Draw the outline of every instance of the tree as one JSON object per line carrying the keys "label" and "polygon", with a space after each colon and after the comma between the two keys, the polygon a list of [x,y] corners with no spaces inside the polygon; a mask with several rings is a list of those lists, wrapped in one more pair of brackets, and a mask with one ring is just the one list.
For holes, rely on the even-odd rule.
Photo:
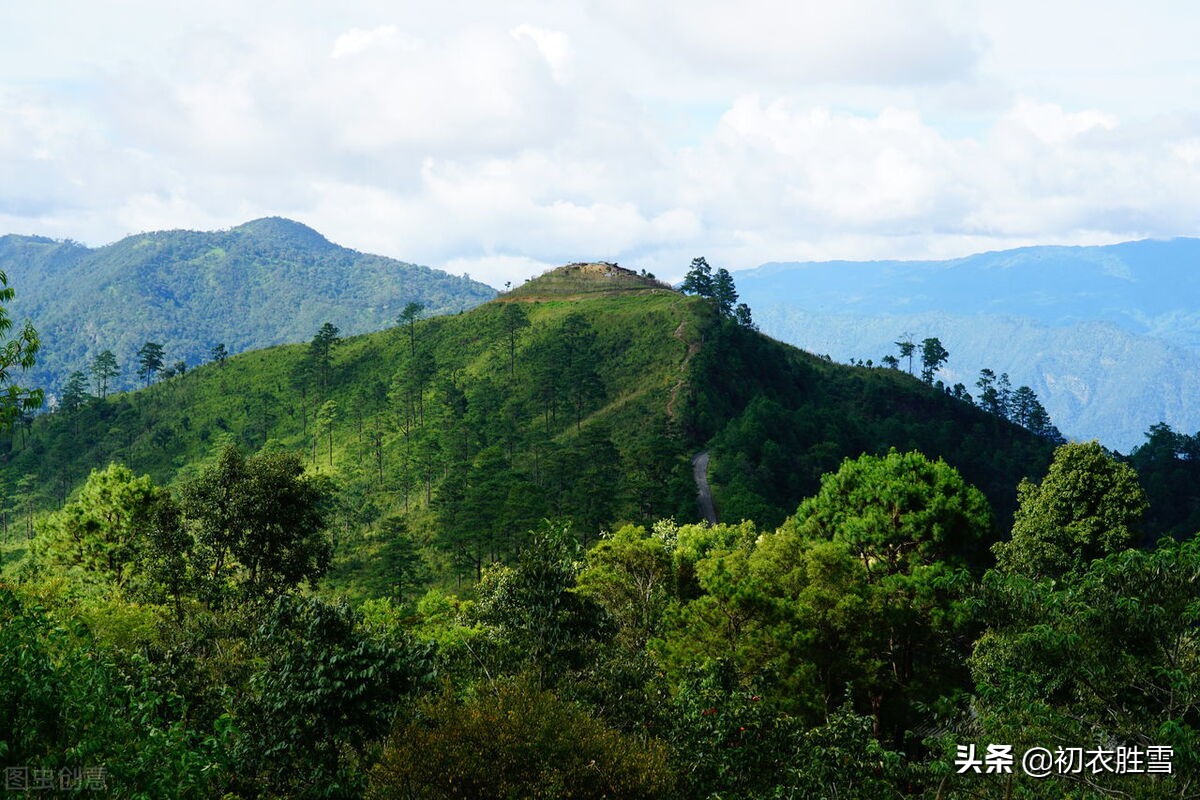
{"label": "tree", "polygon": [[[980,544],[991,528],[991,512],[984,496],[943,460],[931,461],[916,451],[902,454],[894,450],[882,457],[866,455],[844,462],[837,472],[823,476],[818,494],[804,502],[777,537],[768,537],[760,547],[758,572],[787,587],[793,579],[816,590],[812,560],[816,560],[830,584],[814,593],[806,588],[807,603],[820,610],[814,625],[825,632],[826,647],[815,654],[816,663],[829,663],[825,690],[840,690],[840,681],[852,680],[868,697],[879,735],[885,727],[897,736],[905,730],[912,701],[930,702],[947,692],[956,677],[965,677],[966,631],[970,622],[965,601],[971,584],[967,570],[978,565]],[[788,541],[789,531],[808,541],[828,541],[832,547],[816,548]],[[852,662],[833,650],[843,647],[859,653]]]}
{"label": "tree", "polygon": [[567,395],[575,413],[576,428],[580,430],[584,409],[588,403],[604,396],[604,386],[596,367],[597,361],[595,351],[597,336],[595,329],[584,316],[576,312],[568,315],[562,324],[560,342],[562,349],[561,374]]}
{"label": "tree", "polygon": [[493,692],[477,692],[462,703],[450,692],[422,703],[419,714],[400,722],[372,772],[368,800],[468,797],[480,800],[507,800],[511,798],[574,798],[581,800],[616,798],[640,800],[675,796],[665,746],[656,739],[612,730],[581,707],[519,679],[498,682]]}
{"label": "tree", "polygon": [[69,415],[74,413],[84,405],[88,398],[86,377],[81,371],[72,372],[63,388],[59,403],[59,409],[64,413]]}
{"label": "tree", "polygon": [[97,355],[92,362],[90,369],[97,391],[101,399],[106,399],[109,383],[120,374],[120,368],[115,355],[111,350],[106,349]]}
{"label": "tree", "polygon": [[590,643],[601,634],[600,609],[593,601],[573,591],[581,553],[579,543],[566,523],[546,521],[530,533],[527,544],[520,552],[513,566],[491,568],[476,589],[479,598],[477,611],[481,620],[497,627],[538,677],[542,686],[552,684],[567,668],[579,666]]}
{"label": "tree", "polygon": [[4,304],[15,299],[15,289],[8,285],[7,274],[0,270],[0,430],[8,430],[22,414],[31,412],[41,407],[44,397],[44,390],[21,387],[15,381],[14,370],[26,371],[34,365],[40,345],[40,339],[31,322],[27,320],[17,335],[8,338],[14,324]]}
{"label": "tree", "polygon": [[750,307],[744,303],[739,303],[734,312],[734,318],[739,325],[750,330],[757,330],[758,326],[753,322]]}
{"label": "tree", "polygon": [[331,488],[326,479],[305,475],[301,458],[294,453],[261,453],[247,458],[232,444],[223,449],[215,463],[181,486],[180,503],[187,524],[196,541],[195,556],[196,572],[210,601],[219,602],[232,589],[239,591],[243,599],[261,598],[286,591],[304,581],[313,582],[326,571],[332,549],[325,531]]}
{"label": "tree", "polygon": [[640,652],[651,638],[659,634],[668,603],[676,593],[671,550],[663,537],[649,534],[642,527],[624,526],[615,533],[600,540],[587,553],[587,567],[578,577],[578,592],[600,603],[618,625],[617,641],[632,653]]}
{"label": "tree", "polygon": [[681,291],[688,294],[694,294],[703,297],[713,297],[715,287],[711,268],[704,257],[699,257],[692,260],[691,265],[680,287]]}
{"label": "tree", "polygon": [[416,351],[415,340],[415,324],[422,316],[425,308],[424,305],[418,302],[408,302],[400,314],[398,321],[401,325],[407,325],[409,334],[410,344],[410,356],[415,356]]}
{"label": "tree", "polygon": [[1006,419],[1011,419],[1011,409],[1012,391],[1010,379],[1007,373],[1002,373],[996,382],[996,402],[1000,411],[1000,416]]}
{"label": "tree", "polygon": [[330,466],[333,466],[333,429],[335,424],[340,417],[339,405],[332,399],[325,402],[317,412],[315,422],[317,439],[324,433],[328,439],[328,453]]}
{"label": "tree", "polygon": [[508,338],[510,361],[510,375],[515,374],[515,352],[517,336],[521,330],[530,326],[527,312],[521,304],[509,301],[501,306],[501,315],[502,327]]}
{"label": "tree", "polygon": [[402,640],[395,642],[382,641],[364,632],[360,616],[343,603],[331,604],[317,598],[284,595],[275,600],[248,642],[260,656],[247,693],[237,708],[240,732],[235,751],[245,789],[238,796],[255,796],[259,787],[270,786],[273,794],[283,797],[348,800],[361,797],[365,776],[359,768],[375,745],[389,731],[398,701],[424,684],[432,674],[427,651]]}
{"label": "tree", "polygon": [[216,363],[220,366],[223,366],[228,356],[228,352],[224,343],[219,343],[210,349],[210,360]]}
{"label": "tree", "polygon": [[1022,385],[1013,391],[1010,401],[1010,410],[1009,419],[1019,425],[1028,428],[1034,412],[1034,408],[1038,401],[1036,395],[1030,387]]}
{"label": "tree", "polygon": [[155,503],[163,501],[166,491],[153,485],[149,476],[136,477],[126,466],[111,464],[106,469],[92,471],[77,498],[50,516],[45,527],[46,532],[39,542],[38,550],[50,561],[82,568],[89,580],[102,580],[122,589],[130,582],[140,560]]}
{"label": "tree", "polygon": [[1000,417],[1005,417],[1006,413],[1000,398],[999,392],[996,386],[996,375],[991,369],[983,368],[975,385],[980,389],[979,404],[986,411]]}
{"label": "tree", "polygon": [[[976,643],[970,664],[976,688],[971,720],[983,740],[1012,743],[1016,752],[1045,741],[1119,742],[1144,749],[1147,745],[1172,746],[1173,772],[1179,776],[1198,774],[1200,764],[1200,672],[1190,666],[1200,662],[1200,639],[1196,635],[1200,614],[1196,601],[1196,576],[1200,574],[1200,539],[1181,543],[1165,539],[1153,550],[1119,549],[1084,565],[1067,580],[1053,581],[997,570],[985,575],[980,598],[989,627]],[[1190,787],[1148,783],[1145,775],[1118,775],[1099,771],[1090,775],[1066,774],[1017,786],[1013,796],[1057,798],[1071,796],[1185,797]],[[950,785],[947,796],[958,796]]]}
{"label": "tree", "polygon": [[148,386],[157,374],[162,370],[164,362],[164,349],[162,345],[154,342],[146,342],[136,354],[138,366],[137,374],[143,381],[144,385]]}
{"label": "tree", "polygon": [[949,355],[938,338],[932,337],[923,340],[921,350],[922,372],[922,380],[926,383],[932,385],[935,372],[948,360]]}
{"label": "tree", "polygon": [[180,376],[185,375],[189,367],[184,359],[174,362],[171,368],[176,376]]}
{"label": "tree", "polygon": [[321,379],[321,386],[327,389],[333,349],[342,341],[337,334],[341,333],[338,328],[327,321],[321,327],[315,335],[309,346],[309,357]]}
{"label": "tree", "polygon": [[900,359],[908,358],[908,370],[911,375],[913,371],[913,357],[915,350],[915,344],[912,340],[912,334],[905,333],[900,340],[894,342],[898,348]]}
{"label": "tree", "polygon": [[1011,540],[994,545],[999,570],[1032,578],[1063,578],[1081,573],[1092,561],[1129,546],[1137,541],[1141,519],[1148,506],[1145,495],[1132,468],[1110,456],[1098,442],[1064,444],[1058,448],[1046,476],[1039,485],[1024,479],[1018,487],[1018,507],[1015,513]]}
{"label": "tree", "polygon": [[881,362],[885,367],[892,369],[899,369],[899,360],[894,356],[889,354],[882,357]]}
{"label": "tree", "polygon": [[737,304],[738,294],[736,290],[734,281],[730,273],[724,268],[718,268],[712,286],[713,295],[719,314],[724,318],[733,318]]}

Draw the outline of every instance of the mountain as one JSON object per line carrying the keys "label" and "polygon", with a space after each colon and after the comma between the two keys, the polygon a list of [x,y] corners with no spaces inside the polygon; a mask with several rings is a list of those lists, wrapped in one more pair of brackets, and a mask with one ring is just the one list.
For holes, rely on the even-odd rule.
{"label": "mountain", "polygon": [[1038,393],[1059,428],[1071,438],[1095,438],[1124,451],[1139,443],[1148,427],[1162,420],[1186,432],[1200,429],[1200,323],[1200,239],[1175,239],[1167,241],[1140,241],[1100,247],[1033,247],[981,254],[951,261],[774,263],[736,273],[738,289],[765,331],[793,344],[840,359],[878,359],[895,351],[895,339],[909,331],[918,339],[937,336],[952,354],[942,379],[972,386],[982,367],[1009,373],[1014,385],[1027,384]]}
{"label": "mountain", "polygon": [[692,458],[706,451],[716,511],[722,520],[777,524],[845,458],[895,447],[944,457],[991,498],[999,531],[1011,515],[1020,478],[1040,476],[1051,454],[1048,442],[895,370],[857,368],[831,363],[720,318],[711,302],[677,293],[656,281],[609,264],[576,264],[560,268],[476,309],[347,339],[326,351],[310,345],[289,345],[248,352],[153,385],[43,417],[0,443],[0,478],[19,507],[39,491],[45,504],[59,504],[92,470],[116,459],[164,484],[192,473],[227,441],[249,449],[301,449],[312,466],[335,476],[342,491],[339,574],[352,586],[378,586],[399,535],[415,539],[444,574],[476,574],[488,561],[515,553],[523,533],[544,517],[568,516],[585,539],[621,521],[698,520]]}
{"label": "mountain", "polygon": [[43,339],[39,364],[27,381],[57,394],[70,371],[83,370],[100,351],[111,348],[123,368],[118,387],[131,387],[136,381],[135,353],[147,340],[163,344],[168,364],[182,360],[193,366],[209,359],[210,348],[221,342],[232,352],[309,339],[328,320],[350,335],[391,326],[407,302],[423,302],[428,313],[451,313],[477,305],[496,295],[490,287],[463,277],[341,247],[300,223],[280,218],[264,218],[225,231],[203,232],[179,230],[139,234],[93,250],[74,242],[13,235],[0,237],[0,265],[18,294],[10,309],[15,319],[31,318]]}

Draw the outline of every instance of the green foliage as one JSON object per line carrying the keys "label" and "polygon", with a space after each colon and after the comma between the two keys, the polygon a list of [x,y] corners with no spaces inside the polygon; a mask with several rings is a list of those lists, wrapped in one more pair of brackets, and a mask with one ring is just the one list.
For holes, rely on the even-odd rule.
{"label": "green foliage", "polygon": [[207,727],[193,724],[178,713],[187,704],[174,687],[158,684],[145,660],[132,652],[117,659],[98,646],[80,623],[58,624],[49,611],[5,585],[0,585],[0,754],[7,765],[22,765],[37,769],[87,769],[102,771],[106,797],[123,798],[165,797],[202,799],[220,795],[219,777],[226,771],[230,726],[226,717]]}
{"label": "green foliage", "polygon": [[40,346],[40,339],[31,322],[27,320],[15,337],[10,335],[14,323],[5,305],[16,297],[15,289],[8,284],[7,274],[0,269],[0,431],[9,429],[23,415],[30,413],[40,407],[43,401],[43,390],[25,388],[17,384],[15,372],[28,370],[34,366]]}
{"label": "green foliage", "polygon": [[940,562],[956,567],[972,564],[991,525],[990,510],[983,494],[963,480],[959,473],[942,460],[931,461],[918,452],[900,453],[893,450],[883,457],[868,456],[845,460],[838,471],[824,476],[818,494],[802,503],[791,523],[803,536],[843,541],[873,580]]}
{"label": "green foliage", "polygon": [[90,399],[87,390],[87,379],[83,372],[75,371],[69,377],[61,391],[58,408],[63,413],[67,415],[75,413]]}
{"label": "green foliage", "polygon": [[618,626],[618,641],[630,652],[640,651],[658,633],[667,604],[676,593],[675,570],[673,564],[673,542],[667,542],[664,537],[651,535],[642,527],[624,526],[613,534],[600,540],[587,552],[587,566],[578,577],[578,592],[600,604]]}
{"label": "green foliage", "polygon": [[46,518],[36,549],[48,563],[75,569],[82,581],[100,581],[120,589],[147,579],[145,561],[150,555],[148,551],[162,507],[171,502],[166,492],[154,485],[148,476],[135,477],[132,471],[121,465],[113,464],[103,470],[93,471],[75,499]]}
{"label": "green foliage", "polygon": [[512,567],[493,567],[476,588],[478,603],[475,613],[479,620],[498,629],[520,660],[532,668],[543,685],[553,684],[567,669],[581,666],[591,644],[605,634],[599,609],[591,600],[573,590],[578,569],[579,545],[568,526],[547,521],[530,533],[529,540]]}
{"label": "green foliage", "polygon": [[99,396],[102,400],[107,397],[110,384],[120,373],[120,368],[115,355],[111,350],[106,349],[100,352],[91,362],[89,368]]}
{"label": "green foliage", "polygon": [[136,354],[138,367],[137,373],[146,386],[151,383],[156,375],[162,371],[164,364],[165,351],[161,344],[147,341]]}
{"label": "green foliage", "polygon": [[1149,506],[1145,519],[1143,543],[1161,534],[1185,539],[1200,530],[1200,434],[1191,436],[1174,431],[1167,425],[1159,423],[1146,432],[1146,441],[1132,452],[1128,461],[1137,471],[1140,483],[1145,490]]}
{"label": "green foliage", "polygon": [[795,718],[776,712],[763,696],[751,688],[742,688],[728,665],[717,661],[694,673],[681,686],[673,701],[671,741],[676,770],[684,782],[682,796],[717,800],[728,797],[752,798],[819,797],[883,798],[900,796],[909,776],[901,754],[885,749],[871,734],[871,720],[843,707],[833,711],[825,723],[808,729]]}
{"label": "green foliage", "polygon": [[1096,442],[1067,444],[1058,448],[1045,479],[1039,485],[1024,480],[1018,488],[1019,506],[1014,520],[1011,540],[995,545],[998,567],[1007,572],[1037,578],[1061,578],[1083,571],[1091,561],[1138,542],[1141,519],[1148,505],[1133,468],[1115,460]]}
{"label": "green foliage", "polygon": [[699,257],[692,260],[689,270],[680,286],[680,290],[685,293],[698,295],[709,299],[714,296],[714,280],[711,268],[704,257]]}
{"label": "green foliage", "polygon": [[926,338],[921,342],[922,380],[927,384],[932,384],[934,375],[948,359],[949,354],[938,338]]}
{"label": "green foliage", "polygon": [[240,769],[235,780],[247,790],[266,787],[272,796],[295,798],[360,798],[365,780],[364,760],[369,756],[369,747],[387,733],[396,702],[432,678],[427,651],[399,642],[378,641],[362,634],[359,619],[347,607],[293,596],[281,596],[253,634],[250,646],[264,655],[249,683],[249,694],[240,703],[240,730],[234,753]]}
{"label": "green foliage", "polygon": [[408,799],[456,797],[505,800],[516,797],[549,800],[556,798],[658,798],[670,796],[673,780],[667,765],[666,748],[660,743],[611,730],[577,706],[564,702],[528,681],[501,681],[492,691],[481,691],[462,705],[447,694],[421,705],[417,719],[398,725],[372,775],[367,798],[404,798]]}
{"label": "green foliage", "polygon": [[304,581],[313,582],[326,572],[331,546],[325,532],[329,485],[318,477],[306,475],[299,457],[290,453],[263,453],[247,458],[233,445],[224,448],[215,463],[181,486],[180,505],[195,543],[191,557],[194,573],[205,597],[215,602],[233,590],[242,599],[259,599],[287,591]]}
{"label": "green foliage", "polygon": [[[1070,582],[1052,582],[993,570],[984,578],[983,597],[990,628],[978,641],[970,663],[976,681],[979,736],[990,741],[1013,742],[1017,749],[1052,742],[1087,748],[1172,746],[1175,775],[1190,776],[1200,772],[1200,645],[1195,634],[1200,617],[1197,589],[1200,578],[1200,540],[1181,543],[1167,540],[1151,551],[1123,550],[1082,565]],[[1120,776],[1088,775],[1092,791],[1146,797],[1185,796],[1186,782],[1162,781],[1142,775]],[[1056,797],[1082,790],[1070,776],[1042,784],[1029,780],[1025,788],[1035,796]]]}

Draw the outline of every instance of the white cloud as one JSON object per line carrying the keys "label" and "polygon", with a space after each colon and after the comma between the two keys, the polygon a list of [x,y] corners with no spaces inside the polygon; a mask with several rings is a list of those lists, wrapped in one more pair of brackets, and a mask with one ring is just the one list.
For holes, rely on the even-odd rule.
{"label": "white cloud", "polygon": [[[115,27],[81,3],[65,26],[37,7],[24,8],[0,34],[0,231],[41,232],[99,243],[155,227],[225,227],[269,212],[293,216],[349,246],[464,271],[498,284],[564,261],[603,258],[675,276],[695,254],[738,268],[773,259],[948,256],[988,247],[1194,233],[1200,209],[1200,119],[1185,106],[1197,87],[1191,45],[1197,21],[1153,4],[1129,41],[1119,42],[1121,10],[1103,3],[1076,17],[1024,3],[746,2],[735,7],[716,2],[499,4],[454,0],[435,11],[368,0],[348,0],[335,12],[323,4],[280,4],[272,14],[252,14],[233,2],[168,15],[147,0],[126,0],[137,23]],[[1095,87],[1107,51],[1121,63],[1106,72],[1109,93]],[[1157,23],[1163,30],[1158,44],[1145,35]],[[1135,86],[1116,73],[1142,75]]]}
{"label": "white cloud", "polygon": [[525,39],[532,42],[549,65],[556,82],[566,84],[572,76],[572,50],[569,36],[562,32],[543,29],[524,22],[509,33],[517,40]]}

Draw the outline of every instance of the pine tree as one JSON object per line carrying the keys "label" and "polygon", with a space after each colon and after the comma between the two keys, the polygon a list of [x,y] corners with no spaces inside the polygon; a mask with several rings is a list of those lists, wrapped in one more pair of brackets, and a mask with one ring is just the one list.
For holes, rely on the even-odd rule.
{"label": "pine tree", "polygon": [[949,354],[936,337],[931,337],[923,340],[921,349],[922,371],[922,380],[926,383],[932,385],[935,373],[948,359]]}
{"label": "pine tree", "polygon": [[716,273],[713,283],[713,294],[719,314],[724,318],[732,318],[735,312],[738,296],[732,276],[725,268],[719,268]]}
{"label": "pine tree", "polygon": [[76,371],[71,374],[63,388],[59,403],[59,409],[66,414],[72,414],[84,405],[88,398],[86,377],[83,372]]}
{"label": "pine tree", "polygon": [[120,374],[120,368],[115,355],[112,351],[106,349],[97,355],[91,364],[90,369],[97,392],[101,399],[106,398],[110,382]]}
{"label": "pine tree", "polygon": [[146,342],[138,352],[137,357],[138,367],[137,374],[142,380],[147,387],[163,368],[165,355],[163,345],[153,342]]}
{"label": "pine tree", "polygon": [[691,266],[680,288],[684,293],[697,295],[703,297],[713,297],[715,287],[711,268],[704,257],[697,257],[691,262]]}

